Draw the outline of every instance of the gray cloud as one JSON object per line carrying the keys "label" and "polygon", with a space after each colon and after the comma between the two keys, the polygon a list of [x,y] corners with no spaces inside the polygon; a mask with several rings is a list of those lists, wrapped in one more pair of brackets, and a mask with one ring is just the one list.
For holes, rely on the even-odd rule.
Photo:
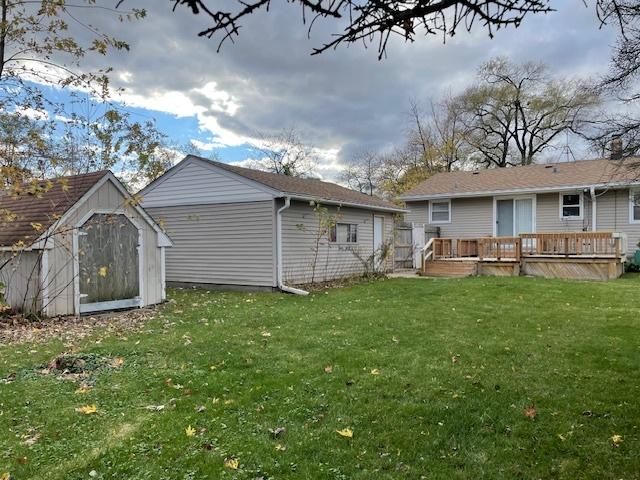
{"label": "gray cloud", "polygon": [[[130,82],[123,84],[129,93],[145,97],[168,91],[183,92],[194,105],[204,109],[203,118],[215,119],[217,125],[240,136],[250,136],[257,132],[272,132],[291,127],[299,129],[310,143],[320,148],[341,149],[340,157],[347,157],[355,151],[384,148],[400,141],[406,128],[408,103],[411,98],[427,101],[449,91],[456,92],[472,79],[478,64],[496,55],[505,55],[517,60],[539,60],[549,64],[554,72],[564,75],[596,75],[605,69],[614,37],[608,29],[599,29],[593,6],[586,8],[580,0],[557,2],[558,12],[529,18],[519,29],[499,31],[492,41],[480,26],[470,34],[461,32],[443,46],[441,37],[419,37],[411,45],[398,38],[389,43],[387,59],[378,62],[375,48],[365,49],[358,45],[345,46],[318,56],[310,56],[311,49],[329,38],[336,25],[317,24],[309,38],[298,9],[286,4],[273,4],[270,13],[259,12],[247,21],[236,44],[227,43],[220,54],[216,54],[217,41],[197,37],[198,30],[207,26],[207,17],[191,15],[185,8],[172,13],[168,3],[128,0],[124,6],[148,8],[149,18],[122,28],[121,24],[104,24],[105,31],[111,29],[131,43],[133,49],[127,54],[111,56],[108,61],[116,70],[131,73]],[[240,105],[234,113],[216,111],[208,94],[194,91],[213,81],[218,89],[229,94]]]}

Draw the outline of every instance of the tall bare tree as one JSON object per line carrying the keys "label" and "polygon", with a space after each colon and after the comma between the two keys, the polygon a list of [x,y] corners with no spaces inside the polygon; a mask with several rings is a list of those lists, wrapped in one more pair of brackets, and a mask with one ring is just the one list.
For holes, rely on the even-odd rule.
{"label": "tall bare tree", "polygon": [[459,97],[464,113],[463,120],[467,130],[466,138],[470,146],[478,152],[475,159],[478,163],[487,167],[501,167],[532,164],[542,152],[553,146],[559,135],[565,132],[577,133],[587,122],[599,103],[599,96],[588,82],[571,79],[558,79],[551,76],[544,65],[531,62],[515,64],[503,58],[495,58],[480,67],[477,83],[463,92]]}
{"label": "tall bare tree", "polygon": [[340,175],[340,179],[352,189],[371,195],[379,193],[383,179],[384,159],[380,154],[370,151],[366,151],[358,154],[351,158]]}
{"label": "tall bare tree", "polygon": [[272,135],[260,134],[258,140],[252,144],[252,148],[257,152],[255,158],[249,163],[252,167],[283,175],[301,177],[313,176],[315,166],[317,162],[317,155],[314,148],[302,140],[300,136],[295,129],[289,128]]}

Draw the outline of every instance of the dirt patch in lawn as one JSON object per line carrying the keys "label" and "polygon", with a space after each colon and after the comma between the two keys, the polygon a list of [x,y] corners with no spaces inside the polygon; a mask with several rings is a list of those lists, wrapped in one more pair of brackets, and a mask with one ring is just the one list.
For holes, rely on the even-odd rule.
{"label": "dirt patch in lawn", "polygon": [[13,344],[32,342],[45,342],[55,338],[65,342],[84,338],[93,334],[96,330],[105,329],[107,334],[121,334],[126,332],[139,330],[159,313],[159,307],[155,307],[117,312],[112,312],[96,315],[76,317],[74,316],[56,317],[35,321],[19,316],[0,318],[0,343]]}

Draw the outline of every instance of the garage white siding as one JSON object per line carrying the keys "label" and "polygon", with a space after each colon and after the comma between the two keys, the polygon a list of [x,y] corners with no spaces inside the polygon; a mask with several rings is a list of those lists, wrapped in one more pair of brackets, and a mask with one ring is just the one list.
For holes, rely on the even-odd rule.
{"label": "garage white siding", "polygon": [[[335,217],[339,223],[358,224],[357,243],[330,243],[326,235],[318,240],[319,218],[310,205],[304,202],[292,202],[291,207],[283,212],[283,275],[285,283],[294,284],[301,284],[324,281],[361,274],[366,270],[363,264],[373,254],[373,223],[374,211],[344,207],[338,210],[337,207],[327,207],[330,215]],[[393,218],[391,214],[374,213],[385,217],[385,241],[392,243],[393,231]],[[392,265],[388,259],[387,267]]]}
{"label": "garage white siding", "polygon": [[199,160],[186,160],[166,174],[162,180],[150,185],[141,192],[143,208],[185,205],[197,205],[219,203],[252,202],[272,199],[272,195],[231,173],[222,171]]}
{"label": "garage white siding", "polygon": [[276,286],[274,240],[275,217],[273,199],[268,201],[237,203],[147,208],[148,212],[162,225],[174,243],[173,247],[166,250],[166,280],[170,282],[270,287]]}

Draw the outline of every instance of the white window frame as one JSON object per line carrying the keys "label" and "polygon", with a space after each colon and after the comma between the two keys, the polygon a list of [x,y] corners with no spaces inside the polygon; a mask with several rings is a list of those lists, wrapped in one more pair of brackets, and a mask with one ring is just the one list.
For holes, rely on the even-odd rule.
{"label": "white window frame", "polygon": [[[429,200],[429,224],[447,224],[451,223],[452,214],[452,210],[451,199],[440,199],[436,200]],[[446,221],[442,220],[438,221],[438,220],[434,221],[433,218],[433,207],[432,209],[434,203],[448,203],[448,218]]]}
{"label": "white window frame", "polygon": [[[331,244],[336,244],[351,245],[358,244],[359,240],[359,226],[357,223],[347,222],[336,222],[331,228],[331,230],[336,229],[335,230],[335,241],[331,240],[331,231],[330,232],[329,239]],[[351,227],[355,227],[355,235],[356,239],[355,242],[348,240],[345,242],[338,241],[338,225],[346,225]]]}
{"label": "white window frame", "polygon": [[632,224],[640,224],[640,218],[636,219],[634,217],[634,196],[639,195],[640,195],[640,188],[633,188],[629,190],[629,223]]}
{"label": "white window frame", "polygon": [[[564,191],[559,193],[559,215],[560,219],[565,220],[584,220],[584,192],[580,191]],[[579,195],[579,216],[564,216],[564,208],[565,206],[563,202],[565,195]],[[565,207],[575,207],[575,205],[568,205]]]}

